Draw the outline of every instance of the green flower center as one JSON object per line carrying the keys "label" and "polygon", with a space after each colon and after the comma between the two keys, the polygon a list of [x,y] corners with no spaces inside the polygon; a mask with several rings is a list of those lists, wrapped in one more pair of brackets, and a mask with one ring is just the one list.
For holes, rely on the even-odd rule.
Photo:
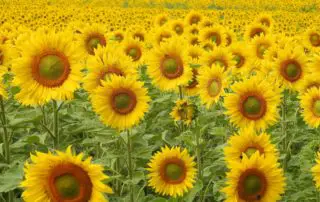
{"label": "green flower center", "polygon": [[161,26],[165,24],[167,21],[166,19],[162,19],[161,18],[160,23]]}
{"label": "green flower center", "polygon": [[250,147],[249,148],[248,147],[244,153],[248,156],[246,157],[250,158],[256,151],[258,151],[256,148]]}
{"label": "green flower center", "polygon": [[261,111],[262,106],[261,103],[257,98],[253,96],[249,96],[245,101],[243,104],[244,110],[247,114],[252,115],[258,115]]}
{"label": "green flower center", "polygon": [[59,78],[63,75],[65,67],[64,64],[63,60],[58,56],[54,55],[48,55],[43,57],[42,57],[39,64],[39,72],[40,76],[46,79],[51,80],[55,80]]}
{"label": "green flower center", "polygon": [[239,55],[235,55],[233,59],[236,61],[236,67],[239,68],[242,66],[243,61],[243,57]]}
{"label": "green flower center", "polygon": [[165,171],[166,177],[170,179],[171,180],[179,180],[183,175],[183,168],[179,165],[172,163],[168,163],[170,164],[166,165]]}
{"label": "green flower center", "polygon": [[217,42],[217,37],[218,36],[214,35],[211,37],[211,41],[215,43]]}
{"label": "green flower center", "polygon": [[71,199],[75,198],[79,195],[80,189],[80,185],[78,181],[73,175],[69,174],[65,174],[56,178],[54,183],[58,193],[63,199]]}
{"label": "green flower center", "polygon": [[244,180],[244,190],[245,194],[250,196],[251,195],[255,195],[259,193],[263,187],[263,183],[259,176],[255,175],[248,175]]}
{"label": "green flower center", "polygon": [[320,100],[316,100],[313,105],[313,111],[316,116],[320,117]]}
{"label": "green flower center", "polygon": [[310,41],[313,46],[319,46],[320,44],[320,36],[317,34],[312,34],[310,38]]}
{"label": "green flower center", "polygon": [[119,35],[116,35],[115,38],[115,40],[120,42],[121,41],[123,40],[123,36]]}
{"label": "green flower center", "polygon": [[183,33],[183,30],[181,26],[177,25],[175,28],[175,32],[180,35],[181,34]]}
{"label": "green flower center", "polygon": [[286,67],[285,71],[286,73],[289,78],[293,78],[297,77],[300,73],[300,68],[297,64],[293,63],[289,63]]}
{"label": "green flower center", "polygon": [[166,59],[165,59],[163,63],[164,71],[169,74],[173,74],[177,72],[178,68],[178,64],[176,60],[172,58],[168,58]]}
{"label": "green flower center", "polygon": [[121,110],[126,109],[130,106],[131,101],[131,97],[127,94],[126,93],[123,93],[116,95],[114,98],[115,105],[117,109]]}
{"label": "green flower center", "polygon": [[136,59],[139,55],[138,56],[139,52],[137,48],[132,48],[128,51],[128,55],[133,59]]}
{"label": "green flower center", "polygon": [[208,91],[211,96],[215,96],[219,94],[220,90],[220,82],[216,81],[218,80],[213,80],[210,84],[208,88]]}
{"label": "green flower center", "polygon": [[99,44],[102,45],[99,39],[97,38],[92,38],[88,41],[88,45],[92,50],[97,48]]}

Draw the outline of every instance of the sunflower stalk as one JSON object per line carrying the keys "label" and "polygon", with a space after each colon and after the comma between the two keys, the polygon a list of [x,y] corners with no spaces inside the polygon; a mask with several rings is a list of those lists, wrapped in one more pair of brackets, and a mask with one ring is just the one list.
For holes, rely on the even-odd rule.
{"label": "sunflower stalk", "polygon": [[[116,179],[115,185],[115,189],[116,193],[120,194],[119,195],[120,197],[121,184],[119,183],[121,183],[119,179]],[[117,157],[115,167],[116,172],[119,173],[120,173],[120,167],[121,169],[120,162],[120,157]],[[121,151],[121,145],[120,134],[116,134],[118,135],[118,139],[116,143],[116,148],[117,146],[118,151]]]}
{"label": "sunflower stalk", "polygon": [[[198,127],[198,121],[197,119],[195,123],[196,125],[196,129],[198,129],[198,132],[196,134],[196,149],[197,163],[198,175],[198,179],[202,182],[203,178],[202,180],[202,170],[201,153],[201,147],[200,143],[201,133],[201,129],[202,128]],[[202,189],[199,194],[200,200],[202,200],[203,196]]]}
{"label": "sunflower stalk", "polygon": [[[8,164],[10,164],[11,160],[10,153],[10,143],[9,134],[7,128],[7,122],[5,109],[3,97],[1,95],[0,98],[1,116],[1,120],[3,127],[2,126],[3,130],[3,151],[5,162]],[[13,191],[9,191],[8,194],[8,202],[13,202],[14,200],[14,193]]]}
{"label": "sunflower stalk", "polygon": [[60,140],[59,127],[59,113],[58,115],[61,105],[60,105],[59,109],[58,106],[57,101],[53,100],[53,127],[54,143],[54,148],[57,149],[58,149]]}
{"label": "sunflower stalk", "polygon": [[132,158],[132,154],[131,156],[132,149],[132,145],[131,141],[130,132],[131,131],[127,130],[127,144],[128,160],[128,170],[130,181],[130,202],[134,202],[133,184],[132,179],[133,179],[133,175]]}
{"label": "sunflower stalk", "polygon": [[286,128],[287,128],[286,118],[287,108],[287,95],[285,91],[284,93],[283,101],[282,105],[282,109],[281,116],[282,116],[281,123],[281,129],[282,137],[284,138],[283,143],[283,149],[285,156],[283,160],[283,167],[284,171],[286,170],[287,166],[287,162],[288,140]]}
{"label": "sunflower stalk", "polygon": [[[179,86],[179,97],[181,101],[183,98],[183,93],[182,88],[183,87]],[[184,132],[185,128],[184,130],[184,124],[182,119],[180,122],[181,133]]]}

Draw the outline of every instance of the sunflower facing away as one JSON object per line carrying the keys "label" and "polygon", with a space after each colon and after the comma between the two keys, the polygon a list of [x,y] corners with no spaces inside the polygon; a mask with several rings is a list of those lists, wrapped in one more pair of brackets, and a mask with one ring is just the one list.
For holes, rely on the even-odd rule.
{"label": "sunflower facing away", "polygon": [[198,88],[199,93],[202,104],[206,105],[207,108],[210,108],[214,103],[218,102],[219,98],[224,94],[224,90],[227,86],[227,75],[224,71],[224,68],[219,66],[220,65],[212,65],[212,67],[202,67],[199,72],[198,81],[199,81]]}
{"label": "sunflower facing away", "polygon": [[81,71],[81,67],[79,63],[83,55],[78,46],[72,42],[72,34],[67,32],[63,33],[56,33],[50,32],[46,34],[40,31],[33,34],[28,41],[27,41],[18,48],[21,50],[21,57],[14,61],[12,67],[12,71],[15,76],[13,82],[14,85],[19,86],[22,90],[14,97],[25,105],[41,105],[53,99],[56,100],[68,100],[73,98],[73,93],[79,86],[79,82],[82,76]]}
{"label": "sunflower facing away", "polygon": [[274,157],[265,158],[257,152],[249,158],[246,156],[243,157],[242,163],[234,163],[230,166],[232,167],[231,171],[227,173],[227,186],[222,190],[227,196],[226,202],[253,202],[257,201],[262,202],[275,202],[280,200],[281,196],[284,192],[285,184],[285,180],[283,170],[279,168],[279,165]]}
{"label": "sunflower facing away", "polygon": [[313,88],[308,89],[306,93],[302,94],[302,96],[300,96],[300,104],[303,111],[302,113],[304,121],[311,127],[315,128],[319,127],[320,123],[320,89],[316,87],[311,87]]}
{"label": "sunflower facing away", "polygon": [[231,123],[235,125],[240,128],[251,126],[258,130],[261,129],[265,129],[270,126],[276,123],[279,117],[277,106],[278,107],[280,103],[280,93],[279,89],[271,85],[270,86],[271,80],[265,78],[260,75],[258,76],[254,76],[250,78],[240,82],[238,82],[231,86],[233,93],[229,94],[225,97],[224,104],[226,108],[226,113],[230,118]]}
{"label": "sunflower facing away", "polygon": [[196,115],[197,111],[196,105],[184,99],[185,100],[177,100],[175,106],[170,114],[172,118],[176,121],[183,121],[184,124],[189,125],[191,124],[192,120],[194,120]]}
{"label": "sunflower facing away", "polygon": [[115,128],[122,130],[130,128],[137,124],[144,116],[145,113],[148,109],[148,102],[150,101],[150,97],[147,94],[147,89],[143,88],[143,83],[135,80],[135,78],[131,77],[123,77],[114,75],[110,75],[110,79],[106,81],[102,81],[102,87],[99,87],[92,96],[92,99],[91,99],[94,111],[99,114],[103,122],[110,127]]}
{"label": "sunflower facing away", "polygon": [[95,51],[95,55],[89,56],[87,61],[88,73],[84,79],[84,85],[83,83],[84,88],[90,93],[94,92],[99,86],[102,86],[102,80],[107,80],[111,74],[120,76],[124,76],[137,77],[137,72],[135,66],[132,62],[130,58],[126,57],[119,48],[114,47],[109,44],[105,47],[98,47]]}
{"label": "sunflower facing away", "polygon": [[254,130],[251,128],[245,128],[241,130],[240,129],[240,133],[233,136],[228,140],[228,146],[224,148],[224,152],[226,161],[228,165],[232,165],[232,162],[239,162],[239,164],[242,160],[244,155],[246,155],[249,159],[254,153],[258,152],[261,155],[267,158],[271,156],[279,157],[277,151],[275,147],[271,142],[270,139],[270,135],[269,135],[265,133],[264,132],[259,134]]}
{"label": "sunflower facing away", "polygon": [[173,38],[173,39],[161,44],[159,48],[153,50],[148,57],[149,59],[149,66],[147,70],[149,75],[151,78],[153,83],[160,89],[165,91],[169,91],[174,90],[179,86],[183,86],[187,85],[190,80],[192,80],[193,73],[188,61],[187,49],[183,43],[181,43],[181,39]]}
{"label": "sunflower facing away", "polygon": [[148,179],[149,186],[153,188],[158,193],[163,195],[167,195],[172,197],[183,196],[184,193],[189,191],[192,188],[195,181],[196,173],[194,158],[189,155],[187,150],[185,149],[181,151],[180,147],[169,148],[166,146],[161,149],[161,151],[156,153],[152,158],[148,164],[147,170],[151,173],[148,174],[149,180]]}
{"label": "sunflower facing away", "polygon": [[26,163],[24,168],[25,178],[21,185],[24,190],[22,197],[27,202],[49,202],[53,201],[74,202],[81,202],[85,201],[94,202],[98,202],[109,201],[104,197],[103,193],[107,193],[109,194],[113,193],[112,189],[108,186],[102,183],[102,180],[109,179],[103,172],[103,166],[91,163],[91,157],[84,160],[83,159],[84,154],[73,155],[71,149],[70,145],[65,152],[61,152],[57,151],[56,154],[36,152],[36,154],[31,156],[31,163]]}

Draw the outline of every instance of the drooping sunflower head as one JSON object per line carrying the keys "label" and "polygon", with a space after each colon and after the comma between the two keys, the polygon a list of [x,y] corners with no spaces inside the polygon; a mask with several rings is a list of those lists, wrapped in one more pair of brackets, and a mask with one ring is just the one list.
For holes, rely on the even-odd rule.
{"label": "drooping sunflower head", "polygon": [[264,35],[264,36],[268,35],[269,31],[268,27],[267,27],[264,25],[259,24],[255,23],[254,23],[250,25],[246,28],[246,30],[244,36],[247,42],[248,41],[249,41],[258,36]]}
{"label": "drooping sunflower head", "polygon": [[39,31],[33,33],[27,42],[20,44],[21,56],[19,59],[15,60],[12,66],[12,70],[15,76],[13,81],[13,85],[20,86],[21,90],[15,97],[23,104],[28,105],[43,104],[53,99],[56,100],[67,100],[73,98],[73,93],[79,86],[79,82],[82,76],[81,71],[81,67],[79,62],[83,57],[83,53],[77,44],[72,41],[72,34],[67,32],[63,33],[56,33],[52,32],[44,33]]}
{"label": "drooping sunflower head", "polygon": [[225,71],[229,71],[233,69],[235,67],[236,61],[233,60],[232,52],[227,48],[223,47],[215,47],[213,51],[209,52],[205,52],[201,60],[203,65],[211,67],[213,65],[218,65],[224,68]]}
{"label": "drooping sunflower head", "polygon": [[79,39],[81,42],[82,46],[85,51],[86,52],[91,55],[94,55],[94,50],[99,46],[106,46],[107,42],[107,38],[105,34],[106,31],[102,28],[105,27],[102,25],[94,24],[84,28],[81,32],[82,32],[81,38]]}
{"label": "drooping sunflower head", "polygon": [[202,67],[199,72],[198,81],[199,81],[198,88],[199,93],[202,104],[206,105],[207,108],[210,108],[214,103],[218,102],[219,98],[224,94],[224,90],[227,86],[227,74],[228,73],[224,72],[224,68],[219,65],[212,65],[211,67],[205,66],[207,67]]}
{"label": "drooping sunflower head", "polygon": [[300,105],[303,110],[302,114],[303,116],[304,121],[311,127],[315,128],[319,127],[320,123],[320,89],[317,87],[311,87],[304,93],[300,96]]}
{"label": "drooping sunflower head", "polygon": [[287,48],[283,50],[279,50],[278,55],[278,57],[275,63],[276,70],[276,74],[280,81],[283,86],[292,90],[298,90],[307,72],[307,62],[308,60],[303,50],[300,46],[296,46],[295,48],[292,48],[288,46]]}
{"label": "drooping sunflower head", "polygon": [[144,88],[142,82],[136,81],[136,79],[132,77],[122,77],[115,75],[110,75],[110,79],[103,81],[103,87],[99,87],[92,96],[91,102],[93,106],[94,111],[99,115],[103,123],[113,128],[121,130],[129,129],[139,123],[144,116],[148,109],[148,102],[150,101],[150,97],[147,94],[147,89]]}
{"label": "drooping sunflower head", "polygon": [[195,118],[197,114],[197,110],[196,105],[185,99],[181,100],[177,100],[176,103],[175,107],[173,108],[171,113],[170,114],[172,118],[176,121],[181,121],[186,125],[190,125],[191,123]]}
{"label": "drooping sunflower head", "polygon": [[284,192],[285,184],[285,180],[283,170],[279,166],[274,156],[266,158],[262,156],[261,157],[257,151],[249,158],[245,155],[241,163],[234,163],[230,166],[232,167],[231,171],[227,173],[227,186],[222,190],[227,196],[226,202],[230,202],[235,201],[239,202],[256,201],[261,201],[265,202],[270,201],[277,201],[281,199],[281,194],[285,193]]}
{"label": "drooping sunflower head", "polygon": [[187,85],[190,80],[192,80],[192,72],[191,68],[189,64],[187,53],[187,49],[185,44],[181,38],[174,38],[162,44],[158,49],[154,49],[147,58],[149,59],[149,66],[147,70],[149,75],[152,79],[153,83],[162,90],[168,91],[175,90],[179,86],[183,86]]}
{"label": "drooping sunflower head", "polygon": [[173,197],[182,196],[192,188],[195,181],[196,170],[195,165],[194,158],[189,155],[186,149],[182,150],[180,147],[176,147],[168,148],[167,146],[162,148],[160,152],[156,152],[148,164],[147,170],[151,173],[148,174],[149,180],[148,179],[149,186],[153,188],[159,194]]}
{"label": "drooping sunflower head", "polygon": [[270,140],[270,135],[265,133],[258,134],[254,129],[250,128],[243,128],[240,133],[233,136],[229,138],[228,142],[228,146],[224,148],[225,159],[228,166],[231,166],[233,162],[237,162],[241,163],[241,162],[245,154],[247,158],[251,158],[252,155],[257,152],[262,156],[266,158],[274,156],[278,158],[278,153],[276,149]]}
{"label": "drooping sunflower head", "polygon": [[269,78],[265,78],[261,75],[257,75],[236,83],[232,85],[231,89],[233,90],[233,93],[229,94],[225,97],[224,104],[227,110],[226,113],[230,118],[231,123],[235,125],[240,128],[251,126],[256,129],[265,129],[271,125],[275,124],[279,117],[278,111],[278,107],[280,103],[280,89],[275,85],[269,85],[273,82]]}
{"label": "drooping sunflower head", "polygon": [[88,91],[89,93],[93,93],[97,88],[103,86],[103,81],[109,80],[111,75],[123,76],[125,77],[129,76],[132,77],[137,78],[137,70],[134,64],[129,57],[125,56],[121,49],[111,45],[112,44],[108,44],[105,48],[100,46],[95,50],[95,55],[89,56],[87,61],[88,73],[84,79],[84,84],[83,82],[84,89]]}
{"label": "drooping sunflower head", "polygon": [[200,13],[196,11],[192,11],[190,12],[189,12],[185,18],[185,24],[188,25],[196,25],[200,24],[203,18],[203,15]]}
{"label": "drooping sunflower head", "polygon": [[71,147],[70,145],[65,152],[61,152],[57,151],[56,154],[36,152],[36,154],[31,156],[31,162],[25,164],[24,172],[25,174],[25,178],[21,185],[24,189],[22,196],[26,202],[39,201],[107,201],[103,194],[104,193],[112,194],[112,189],[101,182],[109,177],[103,173],[103,166],[91,163],[91,158],[83,159],[84,154],[82,153],[76,155],[72,154]]}

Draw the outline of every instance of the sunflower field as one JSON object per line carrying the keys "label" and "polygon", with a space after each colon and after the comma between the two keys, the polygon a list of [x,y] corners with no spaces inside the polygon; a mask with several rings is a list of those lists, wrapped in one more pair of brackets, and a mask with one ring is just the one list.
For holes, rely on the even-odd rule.
{"label": "sunflower field", "polygon": [[139,0],[0,0],[0,202],[220,202],[320,202],[320,0]]}

